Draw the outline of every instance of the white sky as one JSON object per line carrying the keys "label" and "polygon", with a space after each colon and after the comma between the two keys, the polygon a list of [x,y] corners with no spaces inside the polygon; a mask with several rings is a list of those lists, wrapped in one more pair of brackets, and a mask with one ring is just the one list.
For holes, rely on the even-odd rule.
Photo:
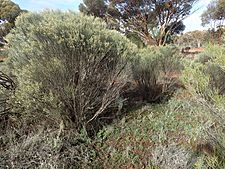
{"label": "white sky", "polygon": [[203,11],[205,11],[207,6],[210,2],[212,0],[201,0],[197,3],[199,4],[196,4],[195,8],[193,8],[193,10],[197,9],[199,9],[183,21],[186,26],[185,32],[196,30],[200,30],[209,29],[206,27],[202,27],[201,24],[201,13],[202,15]]}

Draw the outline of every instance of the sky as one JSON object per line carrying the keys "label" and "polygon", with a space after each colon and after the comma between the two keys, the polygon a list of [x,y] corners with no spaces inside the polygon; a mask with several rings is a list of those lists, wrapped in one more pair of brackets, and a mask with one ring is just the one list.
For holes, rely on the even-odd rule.
{"label": "sky", "polygon": [[[79,5],[83,0],[11,0],[14,2],[19,5],[22,9],[25,9],[31,11],[40,11],[46,9],[54,9],[69,10],[73,10],[78,11]],[[190,16],[184,20],[184,23],[186,26],[185,32],[196,30],[201,30],[208,29],[201,26],[201,19],[200,17],[203,12],[204,11],[205,11],[207,6],[211,0],[199,0],[199,2],[195,5],[194,9],[199,9]]]}

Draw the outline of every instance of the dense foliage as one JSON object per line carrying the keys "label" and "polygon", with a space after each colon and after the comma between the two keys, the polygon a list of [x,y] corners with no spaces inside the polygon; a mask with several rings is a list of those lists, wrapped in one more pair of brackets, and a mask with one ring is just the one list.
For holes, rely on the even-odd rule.
{"label": "dense foliage", "polygon": [[93,1],[84,1],[80,6],[80,11],[85,13],[91,15],[104,18],[110,27],[121,31],[127,34],[130,33],[135,33],[145,44],[150,45],[164,45],[169,42],[171,42],[172,36],[181,32],[186,28],[182,22],[186,16],[190,15],[192,6],[199,0],[167,1],[158,0],[156,1],[151,0],[145,1],[137,1],[133,0],[129,1],[125,0],[119,1],[112,0],[108,1],[104,0],[95,0]]}
{"label": "dense foliage", "polygon": [[207,10],[203,12],[202,16],[201,14],[202,25],[205,26],[210,26],[211,30],[210,29],[210,33],[212,37],[212,39],[211,37],[213,43],[217,43],[222,44],[222,38],[224,31],[225,12],[224,10],[225,6],[225,0],[212,0],[207,7]]}
{"label": "dense foliage", "polygon": [[134,79],[136,81],[139,92],[140,97],[149,102],[157,102],[161,101],[172,94],[174,91],[178,82],[176,76],[179,75],[182,66],[180,62],[180,57],[176,48],[172,46],[165,47],[161,47],[155,48],[151,47],[145,48],[140,50],[137,57],[135,57],[132,67]]}
{"label": "dense foliage", "polygon": [[205,99],[208,99],[214,102],[218,99],[222,99],[225,92],[224,89],[224,74],[225,76],[224,67],[224,56],[225,50],[219,46],[215,46],[211,47],[207,47],[209,48],[204,53],[199,55],[200,59],[196,62],[192,63],[188,66],[187,66],[185,71],[184,72],[185,82],[189,84],[188,86],[191,87],[192,91],[198,95],[199,95]]}
{"label": "dense foliage", "polygon": [[[225,136],[224,132],[225,120],[225,64],[225,49],[223,45],[206,45],[203,53],[195,55],[191,58],[184,56],[176,46],[145,46],[135,32],[128,32],[129,41],[122,33],[108,29],[108,25],[99,18],[71,12],[51,11],[22,14],[16,21],[16,26],[7,37],[8,47],[3,54],[8,56],[6,62],[0,64],[0,168],[12,168],[16,169],[33,168],[71,169],[106,168],[112,169],[123,168],[179,169],[183,168],[200,169],[204,168],[225,169]],[[102,8],[102,1],[91,1],[86,0],[86,7],[91,4],[98,9]],[[190,38],[190,44],[198,46],[199,42]],[[191,36],[200,36],[202,32],[192,32]],[[89,10],[87,14],[96,15]],[[165,7],[171,4],[165,3]],[[135,1],[125,1],[130,3]],[[182,47],[184,42],[180,42]],[[118,3],[123,1],[114,1]]]}
{"label": "dense foliage", "polygon": [[225,14],[224,10],[225,6],[225,1],[223,0],[212,0],[208,6],[206,12],[205,10],[203,14],[202,15],[202,25],[206,25],[211,24],[212,27],[214,28],[218,26],[222,26],[224,24]]}
{"label": "dense foliage", "polygon": [[224,86],[225,82],[224,80],[225,76],[224,65],[225,62],[224,58],[225,51],[224,47],[218,46],[208,46],[208,50],[206,50],[205,54],[200,56],[205,56],[207,59],[201,59],[187,65],[183,73],[183,80],[193,98],[201,109],[196,115],[203,116],[205,120],[202,123],[202,127],[201,132],[198,137],[206,139],[215,147],[215,155],[217,158],[215,168],[224,168],[225,152],[225,143],[224,139],[225,137],[224,132],[225,118],[224,114],[225,106],[225,93]]}
{"label": "dense foliage", "polygon": [[132,56],[135,48],[125,37],[114,31],[107,30],[105,24],[98,19],[77,14],[72,12],[65,13],[48,11],[41,13],[32,13],[19,17],[16,23],[16,29],[7,37],[11,47],[9,51],[10,63],[12,69],[17,78],[17,82],[18,86],[13,99],[13,104],[17,105],[14,111],[20,112],[23,115],[31,116],[33,121],[36,118],[41,120],[45,117],[63,119],[68,122],[77,130],[87,127],[88,123],[94,120],[103,113],[116,101],[120,94],[121,89],[125,85],[127,77],[125,71],[127,66],[128,56]]}
{"label": "dense foliage", "polygon": [[98,17],[103,18],[106,16],[107,6],[104,0],[84,0],[83,3],[81,3],[79,7],[80,11],[86,14],[91,15]]}
{"label": "dense foliage", "polygon": [[0,38],[6,35],[11,30],[14,25],[15,20],[18,15],[19,17],[19,15],[22,11],[18,5],[13,2],[9,0],[1,0],[0,3],[0,20],[4,23],[0,24]]}

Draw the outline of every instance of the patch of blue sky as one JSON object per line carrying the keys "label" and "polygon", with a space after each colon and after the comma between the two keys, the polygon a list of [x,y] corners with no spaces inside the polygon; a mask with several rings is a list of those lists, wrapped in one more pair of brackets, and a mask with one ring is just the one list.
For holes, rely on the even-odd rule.
{"label": "patch of blue sky", "polygon": [[25,9],[31,11],[41,11],[45,9],[52,9],[69,10],[76,10],[78,11],[79,4],[83,1],[81,0],[11,0],[14,2],[19,5],[22,9]]}

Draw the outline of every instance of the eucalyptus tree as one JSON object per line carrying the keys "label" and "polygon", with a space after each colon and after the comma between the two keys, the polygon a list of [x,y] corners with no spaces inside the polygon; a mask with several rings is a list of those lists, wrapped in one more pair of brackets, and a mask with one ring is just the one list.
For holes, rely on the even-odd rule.
{"label": "eucalyptus tree", "polygon": [[10,30],[14,27],[15,19],[19,16],[22,11],[18,5],[13,2],[9,0],[0,0],[0,22],[1,20],[0,29],[0,37],[2,37],[9,33]]}
{"label": "eucalyptus tree", "polygon": [[[126,34],[130,32],[137,35],[146,45],[164,45],[168,42],[172,35],[182,32],[185,28],[182,21],[191,14],[191,10],[193,6],[198,0],[141,0],[95,0],[91,1],[89,0],[85,0],[83,4],[80,5],[80,11],[99,17],[99,15],[106,20],[107,23],[113,25],[112,28],[115,28],[122,32]],[[95,5],[100,4],[102,5]]]}

